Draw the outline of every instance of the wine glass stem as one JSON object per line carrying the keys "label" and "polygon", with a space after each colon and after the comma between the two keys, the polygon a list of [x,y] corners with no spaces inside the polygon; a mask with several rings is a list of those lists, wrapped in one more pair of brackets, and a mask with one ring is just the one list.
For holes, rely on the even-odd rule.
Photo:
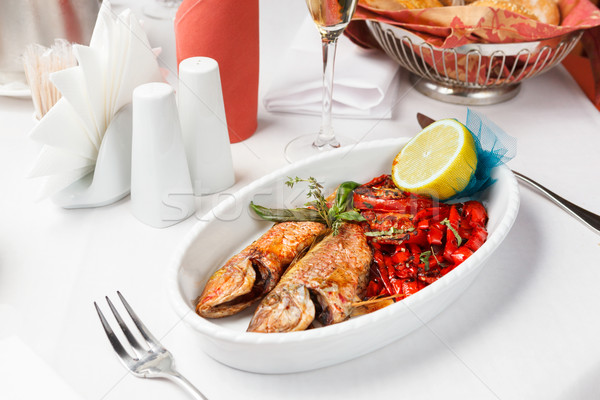
{"label": "wine glass stem", "polygon": [[157,0],[157,2],[166,7],[178,7],[181,2],[181,0]]}
{"label": "wine glass stem", "polygon": [[323,85],[322,108],[322,118],[321,127],[313,146],[320,148],[325,146],[336,147],[341,146],[335,137],[332,124],[332,100],[335,57],[337,45],[337,37],[333,38],[324,37],[322,39],[323,67]]}

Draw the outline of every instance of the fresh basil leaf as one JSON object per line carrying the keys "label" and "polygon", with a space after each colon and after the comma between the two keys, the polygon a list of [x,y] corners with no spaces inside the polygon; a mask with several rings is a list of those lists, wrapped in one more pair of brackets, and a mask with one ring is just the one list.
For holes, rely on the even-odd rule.
{"label": "fresh basil leaf", "polygon": [[339,185],[337,189],[336,196],[334,203],[329,211],[330,215],[337,215],[345,211],[348,207],[352,199],[351,195],[354,189],[360,185],[356,182],[350,181],[346,181]]}
{"label": "fresh basil leaf", "polygon": [[454,235],[457,241],[457,246],[460,246],[462,243],[462,239],[456,229],[453,227],[447,217],[444,220],[440,221],[440,224],[447,226],[447,227]]}
{"label": "fresh basil leaf", "polygon": [[424,265],[424,270],[427,271],[429,270],[429,257],[431,256],[432,252],[430,251],[425,251],[421,253],[419,258],[421,263],[425,264]]}
{"label": "fresh basil leaf", "polygon": [[353,210],[352,211],[348,211],[338,214],[337,218],[341,220],[348,221],[352,221],[359,222],[366,221],[366,220],[359,211]]}

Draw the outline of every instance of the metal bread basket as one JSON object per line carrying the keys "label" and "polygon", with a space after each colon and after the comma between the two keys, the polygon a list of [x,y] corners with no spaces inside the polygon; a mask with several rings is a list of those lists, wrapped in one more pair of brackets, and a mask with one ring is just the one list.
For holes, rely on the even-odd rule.
{"label": "metal bread basket", "polygon": [[543,73],[562,61],[579,40],[583,32],[577,31],[558,37],[541,41],[504,44],[471,44],[453,48],[444,49],[432,45],[413,33],[401,28],[371,20],[367,22],[368,28],[383,50],[403,67],[411,71],[411,80],[417,90],[426,95],[435,99],[447,102],[468,105],[481,105],[494,104],[513,98],[519,91],[521,81]]}

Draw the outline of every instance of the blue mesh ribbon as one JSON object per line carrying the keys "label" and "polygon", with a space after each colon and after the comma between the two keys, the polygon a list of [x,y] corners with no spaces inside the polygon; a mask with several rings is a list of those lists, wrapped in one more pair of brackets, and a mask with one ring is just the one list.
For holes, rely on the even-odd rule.
{"label": "blue mesh ribbon", "polygon": [[492,169],[506,163],[516,156],[517,144],[517,139],[507,134],[500,128],[485,116],[468,108],[466,123],[465,125],[471,133],[475,141],[478,161],[476,169],[466,188],[451,198],[457,198],[470,197],[494,183],[494,179],[490,178]]}

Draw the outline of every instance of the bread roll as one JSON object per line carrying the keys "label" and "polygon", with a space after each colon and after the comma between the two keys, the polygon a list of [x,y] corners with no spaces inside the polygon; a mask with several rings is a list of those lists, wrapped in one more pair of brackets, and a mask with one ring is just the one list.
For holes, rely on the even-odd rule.
{"label": "bread roll", "polygon": [[503,0],[477,0],[469,4],[472,6],[477,6],[490,7],[497,8],[514,12],[529,18],[537,20],[537,16],[528,9],[522,6],[512,2]]}
{"label": "bread roll", "polygon": [[376,8],[382,10],[392,11],[396,11],[408,9],[419,9],[437,7],[441,7],[445,5],[438,0],[363,0],[363,3],[371,7]]}
{"label": "bread roll", "polygon": [[557,25],[560,23],[560,12],[554,0],[477,0],[469,4],[471,6],[482,6],[493,7],[508,10],[538,21],[545,23]]}
{"label": "bread roll", "polygon": [[511,1],[527,8],[536,15],[537,19],[541,22],[549,24],[558,25],[560,22],[560,12],[556,2],[553,0],[511,0]]}
{"label": "bread roll", "polygon": [[[544,23],[558,25],[560,22],[560,12],[555,0],[464,0],[465,3],[471,6],[484,6],[505,9]],[[448,6],[453,5],[453,0],[361,0],[361,3],[373,8],[381,10],[394,11],[409,9],[421,9]]]}

